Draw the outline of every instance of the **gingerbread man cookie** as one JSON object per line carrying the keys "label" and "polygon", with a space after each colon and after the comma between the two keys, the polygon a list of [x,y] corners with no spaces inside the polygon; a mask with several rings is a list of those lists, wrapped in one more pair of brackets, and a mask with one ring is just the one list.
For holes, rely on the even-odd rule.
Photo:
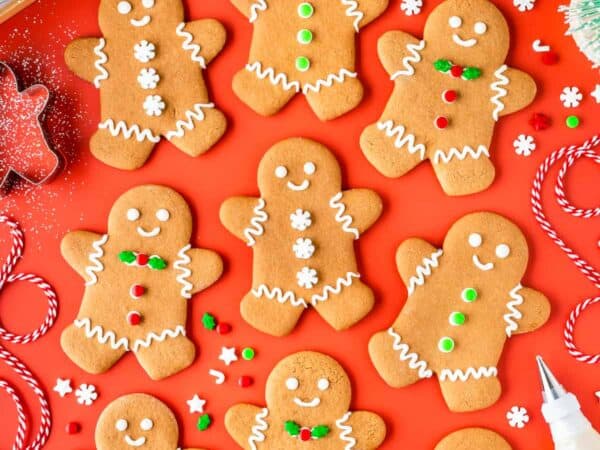
{"label": "gingerbread man cookie", "polygon": [[77,318],[61,335],[61,345],[66,354],[82,369],[94,374],[106,372],[126,353],[131,351],[151,378],[156,380],[164,378],[180,371],[192,364],[195,356],[195,346],[186,336],[186,325],[188,301],[193,295],[214,283],[222,274],[222,261],[218,254],[208,250],[192,248],[190,241],[192,230],[192,216],[186,201],[174,190],[162,186],[146,185],[129,190],[118,199],[111,209],[107,234],[102,235],[85,231],[69,232],[62,241],[61,250],[64,258],[85,280],[85,291]]}
{"label": "gingerbread man cookie", "polygon": [[397,268],[408,290],[408,298],[402,311],[390,328],[373,336],[369,345],[369,351],[374,365],[384,380],[393,387],[403,387],[436,374],[449,409],[456,412],[479,410],[488,407],[497,401],[501,393],[497,366],[506,340],[513,335],[533,331],[546,322],[550,311],[550,304],[544,295],[520,284],[528,263],[528,247],[524,235],[514,223],[494,213],[483,212],[470,214],[457,221],[448,232],[442,249],[437,249],[424,240],[413,238],[401,243],[396,255]]}
{"label": "gingerbread man cookie", "polygon": [[226,35],[223,25],[212,19],[184,23],[184,10],[181,0],[100,0],[99,23],[104,37],[76,39],[66,48],[65,58],[68,66],[77,75],[100,89],[101,103],[101,120],[98,130],[91,140],[90,148],[95,157],[113,167],[130,170],[141,167],[149,157],[154,147],[163,136],[188,155],[197,156],[206,151],[220,139],[226,128],[226,119],[210,100],[202,72],[224,47]]}
{"label": "gingerbread man cookie", "polygon": [[273,115],[286,105],[296,94],[302,93],[317,116],[322,120],[329,120],[340,116],[356,107],[363,98],[363,89],[355,69],[356,62],[355,37],[359,30],[378,17],[387,7],[389,0],[232,0],[233,4],[244,14],[255,27],[250,52],[248,65],[234,77],[233,88],[238,97],[260,115]]}
{"label": "gingerbread man cookie", "polygon": [[377,220],[382,210],[381,200],[375,192],[364,189],[341,191],[341,170],[335,158],[322,144],[307,139],[295,138],[279,142],[264,155],[258,170],[258,183],[261,194],[260,198],[248,197],[235,197],[227,200],[221,207],[220,218],[225,227],[254,250],[253,289],[242,299],[241,310],[243,318],[258,330],[280,337],[291,332],[305,309],[312,305],[327,322],[337,330],[346,329],[365,317],[373,307],[374,297],[370,288],[361,282],[355,257],[353,242]]}
{"label": "gingerbread man cookie", "polygon": [[505,64],[510,38],[509,28],[501,12],[488,0],[446,0],[433,11],[427,20],[422,41],[402,31],[387,32],[378,41],[378,52],[382,63],[394,82],[394,91],[379,121],[365,129],[361,137],[361,147],[368,160],[386,177],[400,177],[428,158],[445,193],[449,195],[464,195],[479,192],[490,186],[495,176],[495,169],[490,159],[490,146],[495,125],[501,117],[520,110],[532,102],[536,93],[536,84],[530,76]]}
{"label": "gingerbread man cookie", "polygon": [[278,363],[268,378],[266,386],[266,407],[262,408],[247,404],[236,405],[229,409],[225,418],[226,429],[240,447],[246,450],[293,450],[297,449],[332,450],[348,450],[352,449],[371,450],[379,448],[385,438],[387,426],[377,414],[365,411],[349,412],[352,393],[350,381],[344,369],[332,357],[316,352],[300,352],[287,357]]}
{"label": "gingerbread man cookie", "polygon": [[[179,433],[179,428],[175,417],[170,409],[163,403],[150,395],[142,394],[130,394],[119,398],[108,405],[99,418],[95,432],[95,439],[97,450],[131,450],[131,448],[142,448],[146,450],[182,450],[178,447]],[[186,449],[190,450],[201,450],[199,449]]]}
{"label": "gingerbread man cookie", "polygon": [[435,450],[512,450],[510,444],[500,435],[492,431],[481,428],[468,428],[454,432],[443,439],[435,448]]}

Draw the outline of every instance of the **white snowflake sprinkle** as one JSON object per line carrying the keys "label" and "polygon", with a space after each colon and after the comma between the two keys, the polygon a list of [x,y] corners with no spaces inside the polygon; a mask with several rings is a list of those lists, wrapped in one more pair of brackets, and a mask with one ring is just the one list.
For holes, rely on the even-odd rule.
{"label": "white snowflake sprinkle", "polygon": [[402,0],[400,8],[404,13],[407,16],[417,15],[421,13],[421,9],[423,5],[423,0]]}
{"label": "white snowflake sprinkle", "polygon": [[565,87],[560,95],[560,99],[563,104],[564,108],[570,108],[579,107],[580,103],[583,98],[583,95],[578,87]]}
{"label": "white snowflake sprinkle", "polygon": [[534,139],[532,136],[521,134],[513,142],[514,149],[516,154],[518,155],[527,157],[531,155],[536,148],[536,144]]}
{"label": "white snowflake sprinkle", "polygon": [[154,44],[149,42],[147,40],[143,40],[134,46],[134,56],[139,62],[146,63],[152,60],[156,57],[156,48]]}
{"label": "white snowflake sprinkle", "polygon": [[300,287],[308,289],[312,289],[318,282],[317,271],[314,269],[307,267],[303,267],[297,274],[297,282]]}
{"label": "white snowflake sprinkle", "polygon": [[308,259],[312,257],[315,251],[315,247],[311,239],[305,238],[300,238],[296,240],[293,246],[293,250],[295,255],[298,259]]}
{"label": "white snowflake sprinkle", "polygon": [[311,214],[310,212],[301,209],[297,209],[295,212],[290,215],[291,225],[293,229],[300,231],[304,231],[312,225]]}
{"label": "white snowflake sprinkle", "polygon": [[524,12],[529,11],[533,9],[535,5],[535,0],[513,0],[514,5],[520,12]]}
{"label": "white snowflake sprinkle", "polygon": [[507,412],[506,417],[510,426],[515,428],[515,427],[520,429],[524,428],[529,421],[528,411],[523,407],[514,406]]}
{"label": "white snowflake sprinkle", "polygon": [[164,102],[160,96],[156,95],[147,96],[143,104],[143,108],[148,116],[161,116],[166,106]]}
{"label": "white snowflake sprinkle", "polygon": [[75,392],[77,398],[77,402],[83,405],[88,406],[92,405],[94,401],[98,398],[98,394],[94,385],[81,384]]}
{"label": "white snowflake sprinkle", "polygon": [[142,89],[155,89],[160,81],[160,77],[154,68],[143,68],[137,78],[137,80]]}
{"label": "white snowflake sprinkle", "polygon": [[591,93],[590,95],[595,99],[596,103],[599,103],[600,105],[600,84],[596,84],[594,89]]}

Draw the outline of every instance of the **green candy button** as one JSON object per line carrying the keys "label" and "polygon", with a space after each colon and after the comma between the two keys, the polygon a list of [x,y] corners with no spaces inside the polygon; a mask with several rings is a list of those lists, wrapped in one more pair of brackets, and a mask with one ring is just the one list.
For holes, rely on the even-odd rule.
{"label": "green candy button", "polygon": [[313,34],[310,30],[306,29],[303,29],[299,31],[297,35],[297,39],[300,44],[306,45],[311,43],[313,39]]}
{"label": "green candy button", "polygon": [[577,128],[580,124],[580,120],[577,116],[573,115],[571,115],[567,117],[565,121],[567,127],[570,128]]}
{"label": "green candy button", "polygon": [[466,316],[464,313],[460,312],[452,312],[449,317],[449,323],[454,326],[461,326],[465,324],[466,320]]}
{"label": "green candy button", "polygon": [[256,354],[254,349],[250,347],[247,347],[243,349],[241,354],[243,359],[249,361],[254,359],[255,355]]}
{"label": "green candy button", "polygon": [[473,302],[477,300],[478,296],[478,292],[473,288],[467,288],[462,291],[461,296],[464,302]]}
{"label": "green candy button", "polygon": [[310,69],[310,61],[307,57],[301,56],[297,58],[296,59],[296,67],[298,71],[304,72]]}
{"label": "green candy button", "polygon": [[302,18],[307,19],[311,17],[314,13],[314,8],[312,4],[308,2],[302,2],[298,7],[298,15]]}
{"label": "green candy button", "polygon": [[453,351],[455,347],[455,343],[453,339],[449,337],[445,337],[441,338],[438,344],[438,348],[441,352],[445,353],[449,353]]}

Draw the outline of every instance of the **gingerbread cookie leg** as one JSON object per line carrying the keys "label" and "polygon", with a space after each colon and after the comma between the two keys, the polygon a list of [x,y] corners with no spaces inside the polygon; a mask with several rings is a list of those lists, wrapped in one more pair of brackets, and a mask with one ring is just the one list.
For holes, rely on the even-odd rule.
{"label": "gingerbread cookie leg", "polygon": [[235,93],[242,101],[259,114],[266,116],[273,115],[283,108],[300,90],[299,83],[288,83],[284,79],[278,78],[272,68],[262,69],[260,63],[256,62],[239,71],[234,77],[232,86]]}
{"label": "gingerbread cookie leg", "polygon": [[61,335],[61,347],[68,357],[79,367],[88,373],[97,374],[106,372],[125,354],[126,350],[121,346],[113,347],[109,341],[103,344],[94,339],[87,336],[84,328],[71,325],[65,329]]}
{"label": "gingerbread cookie leg", "polygon": [[374,295],[370,287],[369,287],[357,279],[353,279],[351,285],[342,288],[338,294],[330,294],[328,298],[324,301],[312,301],[315,308],[322,317],[326,321],[336,330],[344,330],[349,328],[364,318],[372,309],[374,305]]}
{"label": "gingerbread cookie leg", "polygon": [[250,325],[263,332],[276,336],[284,336],[289,334],[295,327],[305,308],[303,304],[294,304],[290,301],[281,303],[275,292],[263,287],[263,288],[254,289],[245,296],[241,303],[241,315]]}
{"label": "gingerbread cookie leg", "polygon": [[115,123],[111,118],[99,124],[99,129],[92,137],[90,143],[90,150],[97,159],[110,166],[126,170],[134,170],[142,166],[149,157],[155,145],[161,139],[153,135],[150,130],[140,130],[139,126],[135,125],[130,127],[123,122],[119,122]]}
{"label": "gingerbread cookie leg", "polygon": [[452,372],[443,370],[439,375],[439,380],[442,393],[449,409],[454,412],[466,412],[484,409],[496,403],[500,397],[502,388],[499,380],[496,375],[497,371],[483,368],[477,368],[474,373],[469,370],[453,370]]}
{"label": "gingerbread cookie leg", "polygon": [[362,100],[364,90],[361,82],[356,77],[355,72],[352,77],[344,78],[342,82],[335,82],[329,87],[326,86],[316,87],[312,85],[305,87],[306,98],[309,104],[320,120],[330,120],[340,116],[355,108]]}
{"label": "gingerbread cookie leg", "polygon": [[[136,357],[140,364],[153,380],[161,380],[181,371],[191,365],[195,358],[195,346],[188,338],[182,335],[174,337],[167,337],[161,341],[159,337],[148,346],[140,345],[135,352]],[[165,335],[164,331],[161,336]]]}

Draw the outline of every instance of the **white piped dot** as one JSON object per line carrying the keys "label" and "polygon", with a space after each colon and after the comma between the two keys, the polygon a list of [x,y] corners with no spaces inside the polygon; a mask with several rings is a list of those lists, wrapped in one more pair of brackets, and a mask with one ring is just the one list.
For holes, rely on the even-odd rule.
{"label": "white piped dot", "polygon": [[155,0],[142,0],[142,4],[145,8],[149,9],[154,7],[155,3]]}
{"label": "white piped dot", "polygon": [[306,162],[304,165],[304,170],[305,174],[309,175],[313,175],[316,171],[316,165],[312,162]]}
{"label": "white piped dot", "polygon": [[487,25],[483,22],[476,22],[474,26],[474,30],[476,34],[482,35],[486,33],[487,29]]}
{"label": "white piped dot", "polygon": [[124,419],[120,419],[116,421],[115,428],[119,431],[125,431],[128,427],[128,422]]}
{"label": "white piped dot", "polygon": [[457,28],[461,27],[462,23],[462,19],[460,17],[456,16],[451,16],[448,22],[451,28]]}
{"label": "white piped dot", "polygon": [[294,390],[298,389],[299,385],[299,381],[297,378],[291,377],[286,380],[286,386],[288,390]]}
{"label": "white piped dot", "polygon": [[127,212],[127,219],[130,221],[135,221],[139,219],[141,214],[139,210],[135,208],[129,208]]}
{"label": "white piped dot", "polygon": [[480,234],[476,233],[471,233],[468,238],[469,245],[474,248],[480,247],[483,241],[482,237]]}
{"label": "white piped dot", "polygon": [[120,14],[125,15],[130,13],[132,9],[132,4],[127,1],[120,1],[117,6],[117,9]]}
{"label": "white piped dot", "polygon": [[507,258],[510,254],[510,247],[506,244],[501,244],[496,247],[496,256],[499,258],[503,259]]}
{"label": "white piped dot", "polygon": [[284,178],[287,176],[288,172],[287,168],[284,166],[279,166],[275,169],[275,173],[276,177],[280,178]]}
{"label": "white piped dot", "polygon": [[148,418],[144,418],[141,422],[140,424],[140,428],[144,431],[148,431],[152,429],[154,425],[153,421],[152,420]]}
{"label": "white piped dot", "polygon": [[159,209],[156,213],[156,217],[159,221],[164,222],[168,221],[170,218],[170,214],[168,210],[164,209]]}
{"label": "white piped dot", "polygon": [[328,379],[324,378],[318,380],[317,386],[319,390],[323,391],[327,390],[330,386],[330,383]]}

